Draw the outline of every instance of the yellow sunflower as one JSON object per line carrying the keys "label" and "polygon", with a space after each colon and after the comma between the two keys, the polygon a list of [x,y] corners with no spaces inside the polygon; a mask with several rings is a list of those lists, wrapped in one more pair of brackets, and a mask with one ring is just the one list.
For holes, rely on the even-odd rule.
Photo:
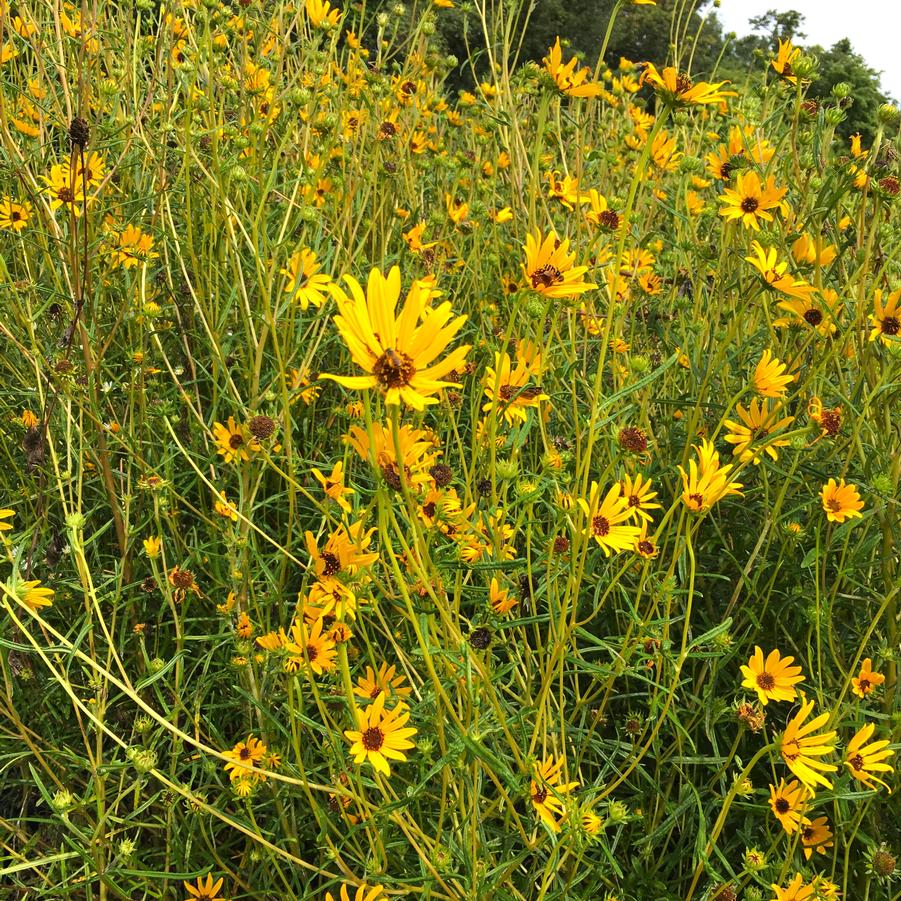
{"label": "yellow sunflower", "polygon": [[376,672],[371,666],[367,665],[365,675],[358,678],[354,694],[366,700],[375,700],[382,692],[404,698],[411,694],[411,686],[405,685],[406,677],[402,674],[396,674],[396,667],[383,661]]}
{"label": "yellow sunflower", "polygon": [[757,692],[761,704],[765,706],[770,700],[781,701],[793,701],[797,695],[795,685],[805,680],[800,666],[792,666],[794,659],[791,655],[782,657],[777,648],[770,652],[765,659],[761,648],[756,646],[748,665],[739,667],[745,677],[742,683],[742,687],[751,689]]}
{"label": "yellow sunflower", "polygon": [[518,422],[526,422],[528,409],[537,409],[541,401],[548,400],[548,395],[544,394],[539,386],[528,384],[531,378],[540,375],[541,367],[541,355],[534,346],[527,343],[526,347],[534,351],[531,355],[523,350],[523,345],[518,349],[515,368],[508,353],[494,353],[494,367],[487,367],[483,381],[484,393],[488,399],[482,408],[483,412],[490,412],[496,410],[500,412],[507,424],[511,426]]}
{"label": "yellow sunflower", "polygon": [[798,873],[794,877],[789,885],[783,888],[775,884],[770,885],[777,895],[772,901],[814,901],[817,897],[817,890],[816,881],[809,884],[804,883],[802,874]]}
{"label": "yellow sunflower", "polygon": [[298,303],[303,311],[307,310],[311,304],[317,308],[321,307],[327,298],[327,293],[333,283],[331,277],[319,272],[321,267],[314,252],[308,248],[303,248],[291,256],[285,268],[280,269],[280,274],[288,278],[283,291]]}
{"label": "yellow sunflower", "polygon": [[578,786],[577,782],[564,783],[561,779],[561,774],[566,758],[562,755],[556,758],[552,755],[535,766],[535,773],[530,786],[530,795],[533,807],[540,818],[553,832],[559,832],[559,823],[565,814],[564,807],[564,796]]}
{"label": "yellow sunflower", "polygon": [[763,185],[756,171],[750,170],[737,174],[734,188],[725,188],[719,199],[722,206],[719,213],[729,221],[741,220],[745,227],[760,230],[759,220],[770,222],[774,220],[771,210],[780,206],[788,189],[776,187],[774,176],[769,176]]}
{"label": "yellow sunflower", "polygon": [[779,417],[780,409],[779,405],[771,407],[768,401],[762,402],[755,398],[751,402],[748,409],[739,404],[735,408],[741,423],[726,419],[724,424],[730,430],[723,440],[734,445],[733,455],[738,457],[741,462],[751,462],[758,466],[764,453],[770,456],[774,461],[778,459],[777,448],[789,445],[789,440],[784,438],[780,439],[772,436],[794,421],[794,417]]}
{"label": "yellow sunflower", "polygon": [[805,721],[813,709],[815,701],[807,701],[802,694],[802,705],[798,712],[788,723],[781,739],[780,751],[784,761],[795,776],[812,792],[819,783],[829,790],[831,783],[823,774],[837,771],[837,767],[818,759],[834,753],[836,741],[836,731],[813,734],[829,721],[829,712],[823,712],[805,725]]}
{"label": "yellow sunflower", "polygon": [[[743,258],[758,270],[767,286],[781,293],[805,303],[811,303],[811,299],[817,289],[802,279],[796,279],[787,272],[788,264],[784,262],[779,262],[777,250],[773,248],[765,249],[758,241],[753,241],[751,246],[754,255]],[[822,321],[822,313],[819,320],[815,323],[808,322],[816,328]]]}
{"label": "yellow sunflower", "polygon": [[[353,895],[351,898],[347,884],[342,884],[339,895],[338,901],[384,901],[383,888],[381,885],[371,886],[364,882],[357,886]],[[325,901],[336,901],[331,892],[326,892]]]}
{"label": "yellow sunflower", "polygon": [[230,416],[226,425],[216,421],[213,426],[213,436],[217,446],[217,452],[223,456],[225,463],[249,461],[252,454],[261,450],[261,445],[246,425],[236,423],[234,417]]}
{"label": "yellow sunflower", "polygon": [[848,744],[845,759],[845,763],[854,778],[875,791],[874,782],[891,791],[888,785],[873,774],[877,772],[890,773],[894,772],[893,768],[883,761],[893,755],[894,751],[888,747],[890,742],[887,738],[867,744],[875,731],[875,723],[868,723],[860,728]]}
{"label": "yellow sunflower", "polygon": [[266,755],[267,747],[263,742],[250,734],[245,741],[240,741],[229,751],[222,752],[227,760],[224,767],[232,782],[255,775],[252,770]]}
{"label": "yellow sunflower", "polygon": [[0,229],[10,229],[16,232],[21,232],[27,225],[32,212],[32,206],[29,202],[19,203],[7,196],[0,204]]}
{"label": "yellow sunflower", "polygon": [[319,675],[336,668],[335,658],[336,652],[335,642],[327,634],[323,634],[323,618],[318,618],[308,627],[304,621],[292,623],[289,638],[284,647],[287,652],[291,671],[307,666],[314,674]]}
{"label": "yellow sunflower", "polygon": [[846,484],[844,478],[837,481],[831,477],[821,492],[821,501],[828,520],[832,522],[842,523],[847,519],[862,516],[861,510],[865,507],[857,489],[854,485]]}
{"label": "yellow sunflower", "polygon": [[187,881],[183,882],[183,886],[187,893],[189,901],[226,901],[226,899],[220,895],[224,881],[221,877],[214,882],[212,875],[208,874],[206,878],[198,877],[195,884]]}
{"label": "yellow sunflower", "polygon": [[868,657],[863,660],[859,674],[852,679],[852,692],[858,697],[862,699],[874,691],[874,689],[885,682],[885,675],[873,670],[871,658]]}
{"label": "yellow sunflower", "polygon": [[366,293],[352,276],[344,276],[352,297],[336,286],[331,289],[340,310],[334,321],[354,360],[368,374],[361,376],[341,376],[322,373],[320,377],[331,379],[348,388],[358,390],[376,388],[384,394],[386,404],[398,406],[403,402],[417,411],[437,402],[435,395],[444,387],[457,386],[459,382],[442,380],[461,368],[470,345],[459,346],[438,363],[434,362],[466,321],[466,316],[453,316],[450,302],[445,302],[435,308],[426,305],[435,292],[431,286],[415,281],[411,287],[398,317],[395,313],[401,289],[400,269],[394,265],[386,278],[376,267],[370,272]]}
{"label": "yellow sunflower", "polygon": [[774,814],[781,824],[786,833],[791,834],[796,833],[806,820],[804,812],[807,802],[813,798],[813,793],[796,779],[788,783],[781,779],[778,786],[770,785],[770,793],[769,804]]}
{"label": "yellow sunflower", "polygon": [[788,366],[773,356],[772,351],[766,348],[763,353],[754,370],[753,381],[755,391],[759,396],[770,398],[779,398],[785,395],[788,386],[795,379],[794,375],[788,372]]}
{"label": "yellow sunflower", "polygon": [[548,54],[543,60],[545,70],[554,81],[558,89],[563,93],[569,96],[580,97],[597,97],[603,90],[601,85],[590,81],[591,71],[587,68],[578,68],[578,61],[574,58],[564,65],[562,49],[559,36],[557,37],[554,46],[549,49]]}
{"label": "yellow sunflower", "polygon": [[634,515],[628,499],[621,494],[621,487],[619,483],[614,484],[602,499],[600,487],[597,482],[592,482],[588,501],[580,497],[578,502],[587,520],[587,529],[608,556],[612,553],[631,549],[639,537],[641,530],[639,526],[628,524]]}
{"label": "yellow sunflower", "polygon": [[814,852],[824,855],[827,853],[827,849],[833,847],[834,843],[832,841],[833,835],[828,825],[828,819],[825,815],[808,822],[801,828],[801,838],[805,859],[809,860]]}
{"label": "yellow sunflower", "polygon": [[559,298],[571,298],[596,288],[594,284],[583,281],[583,276],[588,271],[588,266],[574,266],[575,254],[569,252],[570,243],[568,239],[559,239],[553,230],[544,238],[539,230],[534,233],[527,235],[525,244],[526,262],[523,266],[523,271],[532,289],[548,297]]}
{"label": "yellow sunflower", "polygon": [[649,83],[655,88],[659,96],[667,105],[674,106],[717,104],[723,103],[728,97],[737,97],[737,92],[720,90],[727,81],[716,83],[699,82],[695,84],[688,75],[674,67],[665,67],[661,73],[652,63],[646,62],[639,83]]}
{"label": "yellow sunflower", "polygon": [[678,466],[683,482],[682,500],[692,512],[703,512],[711,508],[717,501],[731,494],[741,494],[742,483],[728,481],[733,468],[731,464],[720,465],[719,455],[710,441],[702,440],[700,446],[694,446],[698,460],[689,460],[689,472],[684,471],[684,467]]}
{"label": "yellow sunflower", "polygon": [[869,317],[872,327],[869,338],[871,342],[878,338],[886,345],[901,341],[901,304],[901,288],[890,293],[884,304],[882,290],[875,290],[874,313]]}
{"label": "yellow sunflower", "polygon": [[390,776],[389,760],[405,762],[407,757],[403,752],[415,746],[409,739],[418,731],[412,727],[403,727],[411,716],[405,704],[401,703],[391,711],[384,711],[386,695],[383,691],[368,708],[358,712],[358,730],[345,730],[344,735],[351,743],[350,752],[357,764],[369,762],[377,772]]}

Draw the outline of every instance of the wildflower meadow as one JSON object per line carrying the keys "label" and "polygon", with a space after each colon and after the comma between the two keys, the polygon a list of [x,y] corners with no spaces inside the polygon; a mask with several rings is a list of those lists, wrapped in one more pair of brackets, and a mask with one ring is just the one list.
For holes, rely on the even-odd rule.
{"label": "wildflower meadow", "polygon": [[[615,0],[590,58],[551,33],[539,59],[521,52],[538,4],[522,0],[129,0],[0,0],[0,899],[235,901],[445,899],[632,901],[898,901],[901,807],[898,803],[901,417],[901,112],[889,102],[873,108],[873,129],[847,133],[856,93],[844,82],[813,98],[820,59],[785,37],[738,73],[696,63],[702,32],[695,3]],[[618,17],[666,16],[670,43],[660,58],[610,57]]]}

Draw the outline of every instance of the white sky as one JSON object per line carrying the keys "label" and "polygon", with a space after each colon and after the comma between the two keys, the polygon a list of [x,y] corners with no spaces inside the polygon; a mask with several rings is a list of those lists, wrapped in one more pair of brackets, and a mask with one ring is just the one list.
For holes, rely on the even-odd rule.
{"label": "white sky", "polygon": [[871,68],[882,72],[882,90],[901,101],[901,0],[721,0],[720,8],[716,11],[725,32],[733,31],[740,36],[750,33],[748,20],[771,9],[779,11],[796,10],[805,16],[801,31],[806,34],[803,44],[819,44],[827,49],[844,36],[849,38],[855,51],[863,57]]}

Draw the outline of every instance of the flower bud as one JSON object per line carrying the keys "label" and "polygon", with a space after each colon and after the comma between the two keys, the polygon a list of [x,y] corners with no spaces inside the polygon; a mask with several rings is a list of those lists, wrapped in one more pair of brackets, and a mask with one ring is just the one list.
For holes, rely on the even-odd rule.
{"label": "flower bud", "polygon": [[877,119],[880,124],[891,127],[897,125],[901,119],[901,110],[896,106],[890,103],[885,103],[880,106],[877,111]]}
{"label": "flower bud", "polygon": [[852,95],[852,86],[846,82],[839,82],[832,86],[832,94],[837,99],[845,99]]}

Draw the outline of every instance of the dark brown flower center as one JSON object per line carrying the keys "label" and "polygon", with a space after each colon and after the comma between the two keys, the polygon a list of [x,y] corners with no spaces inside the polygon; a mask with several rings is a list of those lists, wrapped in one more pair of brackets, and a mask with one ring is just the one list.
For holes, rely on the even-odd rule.
{"label": "dark brown flower center", "polygon": [[806,826],[802,831],[802,837],[805,842],[812,842],[815,832],[812,826]]}
{"label": "dark brown flower center", "polygon": [[647,436],[644,430],[635,426],[626,426],[619,431],[618,436],[618,443],[622,449],[638,454],[643,453],[647,450]]}
{"label": "dark brown flower center", "polygon": [[193,585],[194,579],[193,574],[189,571],[176,569],[172,575],[172,582],[177,589],[187,590]]}
{"label": "dark brown flower center", "polygon": [[537,788],[535,792],[532,796],[532,798],[535,804],[540,805],[544,803],[547,799],[548,793],[547,789],[543,785],[542,787]]}
{"label": "dark brown flower center", "polygon": [[756,681],[758,686],[765,691],[771,691],[775,686],[775,678],[769,673],[765,671],[758,675]]}
{"label": "dark brown flower center", "polygon": [[788,801],[784,798],[779,797],[775,802],[775,808],[778,813],[783,815],[787,813],[790,809],[790,805]]}
{"label": "dark brown flower center", "polygon": [[362,733],[362,743],[365,750],[372,752],[376,752],[380,750],[384,744],[385,736],[382,730],[377,727],[370,727]]}
{"label": "dark brown flower center", "polygon": [[599,214],[599,224],[604,228],[615,230],[619,227],[619,216],[614,210],[605,210]]}
{"label": "dark brown flower center", "polygon": [[813,327],[817,327],[823,320],[823,315],[821,311],[812,308],[804,312],[803,317],[806,322]]}
{"label": "dark brown flower center", "polygon": [[834,437],[841,430],[842,418],[841,413],[837,410],[824,410],[820,415],[819,424],[823,431],[829,436]]}
{"label": "dark brown flower center", "polygon": [[610,524],[608,519],[603,516],[595,516],[592,521],[592,526],[593,534],[597,536],[603,537],[608,535],[610,531]]}
{"label": "dark brown flower center", "polygon": [[691,90],[693,86],[691,78],[685,73],[681,73],[677,76],[676,83],[676,94],[684,94]]}
{"label": "dark brown flower center", "polygon": [[549,265],[544,265],[537,270],[531,273],[529,277],[533,288],[536,289],[543,288],[547,289],[555,285],[563,283],[564,278],[560,270],[553,266]]}
{"label": "dark brown flower center", "polygon": [[892,336],[898,335],[901,330],[901,322],[896,316],[887,316],[883,318],[881,326],[883,335],[884,334]]}
{"label": "dark brown flower center", "polygon": [[250,759],[252,755],[248,746],[243,746],[239,752],[239,758],[244,761]]}
{"label": "dark brown flower center", "polygon": [[841,504],[836,498],[831,498],[826,501],[826,505],[831,512],[839,512],[842,508]]}
{"label": "dark brown flower center", "polygon": [[391,349],[386,349],[373,366],[373,372],[380,386],[386,389],[395,389],[407,386],[415,374],[416,370],[411,358],[402,352]]}
{"label": "dark brown flower center", "polygon": [[330,552],[324,552],[321,556],[323,567],[323,575],[328,576],[334,575],[341,570],[341,566],[339,558],[334,554]]}
{"label": "dark brown flower center", "polygon": [[862,755],[857,754],[848,760],[848,762],[853,769],[859,771],[863,770],[864,766],[864,761]]}
{"label": "dark brown flower center", "polygon": [[644,539],[639,541],[637,546],[640,554],[649,556],[653,555],[654,549],[655,549],[653,544],[650,540]]}
{"label": "dark brown flower center", "polygon": [[863,678],[859,679],[859,690],[863,693],[867,692],[872,688],[870,680]]}
{"label": "dark brown flower center", "polygon": [[753,213],[759,208],[759,203],[757,199],[752,197],[745,197],[741,203],[741,208],[744,213]]}
{"label": "dark brown flower center", "polygon": [[228,442],[229,446],[232,450],[236,450],[245,444],[243,436],[240,433],[236,432],[230,435]]}
{"label": "dark brown flower center", "polygon": [[309,663],[315,661],[319,653],[318,648],[312,644],[308,644],[306,647],[306,652]]}
{"label": "dark brown flower center", "polygon": [[689,495],[689,500],[693,502],[698,508],[703,507],[704,503],[704,498],[702,494],[698,493],[694,493]]}

